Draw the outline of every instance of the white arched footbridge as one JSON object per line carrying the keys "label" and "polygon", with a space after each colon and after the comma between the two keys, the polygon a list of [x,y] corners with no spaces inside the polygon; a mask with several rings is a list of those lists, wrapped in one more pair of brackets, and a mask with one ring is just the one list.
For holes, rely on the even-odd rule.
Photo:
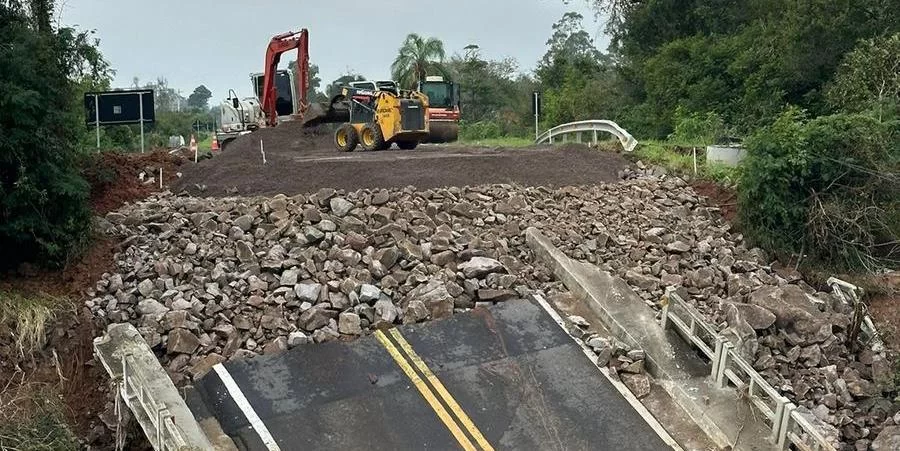
{"label": "white arched footbridge", "polygon": [[624,129],[614,122],[607,120],[588,120],[584,121],[572,122],[554,127],[546,131],[537,138],[535,144],[562,142],[567,142],[569,135],[575,135],[575,142],[582,142],[582,133],[592,133],[592,138],[591,143],[595,145],[598,141],[598,132],[604,132],[609,133],[618,138],[625,150],[631,152],[637,146],[638,141]]}

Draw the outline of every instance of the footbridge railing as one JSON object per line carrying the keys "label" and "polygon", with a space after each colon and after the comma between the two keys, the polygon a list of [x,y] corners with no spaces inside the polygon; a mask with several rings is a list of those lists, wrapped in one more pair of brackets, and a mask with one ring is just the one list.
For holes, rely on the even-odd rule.
{"label": "footbridge railing", "polygon": [[575,135],[575,142],[582,142],[582,133],[592,133],[592,138],[591,143],[595,145],[598,141],[598,134],[601,132],[609,133],[615,136],[621,143],[624,149],[629,152],[634,150],[638,143],[636,139],[624,129],[614,122],[607,120],[588,120],[584,121],[572,122],[554,127],[546,131],[535,140],[536,144],[560,142],[566,142],[569,135]]}

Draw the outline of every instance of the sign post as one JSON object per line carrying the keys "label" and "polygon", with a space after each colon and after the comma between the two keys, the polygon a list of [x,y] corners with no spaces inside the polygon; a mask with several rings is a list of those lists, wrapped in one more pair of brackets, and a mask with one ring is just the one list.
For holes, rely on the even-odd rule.
{"label": "sign post", "polygon": [[145,149],[144,125],[144,115],[143,94],[139,98],[140,129],[141,145],[141,152],[144,153]]}
{"label": "sign post", "polygon": [[98,104],[99,106],[99,95],[94,94],[94,99],[95,120],[96,126],[96,139],[98,153],[100,150],[100,128],[99,109]]}
{"label": "sign post", "polygon": [[141,152],[145,152],[145,123],[155,123],[154,90],[146,89],[138,89],[85,93],[84,100],[87,125],[95,127],[96,138],[98,151],[100,150],[100,126],[115,125],[140,124]]}
{"label": "sign post", "polygon": [[539,118],[541,110],[541,94],[537,91],[533,92],[532,104],[535,122],[535,139],[537,140],[539,137]]}

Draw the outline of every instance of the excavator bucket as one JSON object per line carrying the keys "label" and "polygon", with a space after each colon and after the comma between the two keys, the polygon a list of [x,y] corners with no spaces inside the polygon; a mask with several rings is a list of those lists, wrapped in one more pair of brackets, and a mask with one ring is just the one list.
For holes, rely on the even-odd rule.
{"label": "excavator bucket", "polygon": [[343,105],[339,103],[330,104],[326,103],[311,103],[303,116],[303,127],[313,127],[321,124],[332,123],[342,123],[349,122],[350,118],[350,110]]}

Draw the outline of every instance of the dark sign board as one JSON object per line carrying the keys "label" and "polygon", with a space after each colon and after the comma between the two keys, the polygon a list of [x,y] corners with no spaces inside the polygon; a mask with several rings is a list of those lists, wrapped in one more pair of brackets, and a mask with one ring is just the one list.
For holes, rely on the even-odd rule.
{"label": "dark sign board", "polygon": [[86,124],[91,125],[96,125],[99,117],[99,125],[134,124],[145,123],[151,123],[155,122],[154,94],[153,90],[122,90],[120,91],[94,92],[85,94],[84,101],[86,116]]}

